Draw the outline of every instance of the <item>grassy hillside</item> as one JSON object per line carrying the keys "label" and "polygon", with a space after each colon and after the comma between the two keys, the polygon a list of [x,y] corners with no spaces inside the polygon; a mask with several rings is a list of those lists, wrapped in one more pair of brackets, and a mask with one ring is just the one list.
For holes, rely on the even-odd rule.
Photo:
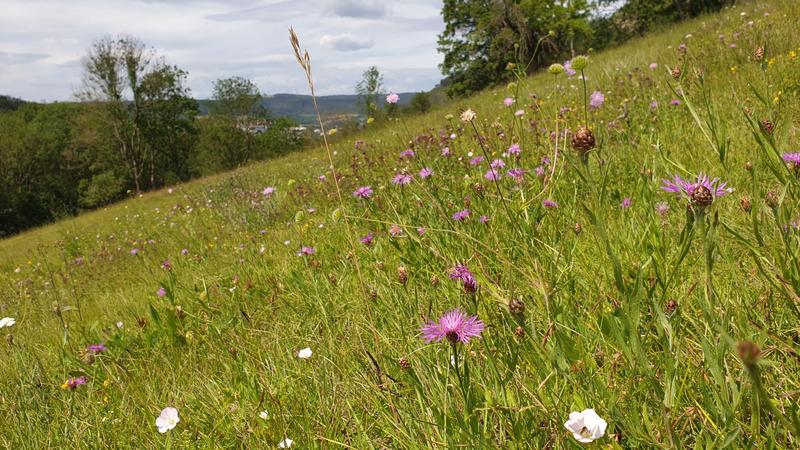
{"label": "grassy hillside", "polygon": [[[0,448],[57,448],[273,448],[289,437],[297,448],[577,448],[582,446],[564,426],[571,412],[592,408],[608,423],[604,435],[590,445],[606,448],[798,448],[800,380],[800,169],[782,162],[783,153],[797,152],[800,80],[796,29],[800,13],[791,0],[749,2],[590,58],[585,72],[588,92],[602,91],[605,103],[587,112],[598,145],[583,162],[569,142],[583,120],[583,87],[579,78],[543,73],[421,117],[407,118],[332,148],[333,172],[325,149],[316,149],[138,198],[0,242],[0,315],[17,321],[0,329]],[[455,307],[477,317],[486,327],[467,343],[425,342],[421,328]],[[701,173],[724,180],[733,191],[708,192],[690,186],[691,196],[665,192],[662,179],[694,179]],[[155,420],[168,405],[177,409],[181,422],[162,435]],[[477,113],[472,123],[458,120],[466,107]],[[367,199],[352,194],[364,185],[372,188]]]}

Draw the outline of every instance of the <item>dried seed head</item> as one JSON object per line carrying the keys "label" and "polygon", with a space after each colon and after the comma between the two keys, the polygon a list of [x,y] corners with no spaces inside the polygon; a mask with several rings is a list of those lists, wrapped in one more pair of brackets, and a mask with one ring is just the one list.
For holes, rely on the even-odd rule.
{"label": "dried seed head", "polygon": [[671,75],[674,79],[678,79],[681,77],[682,73],[680,66],[675,66],[671,71]]}
{"label": "dried seed head", "polygon": [[753,164],[751,161],[747,161],[745,164],[745,168],[748,172],[752,172],[753,168]]}
{"label": "dried seed head", "polygon": [[706,187],[701,185],[694,189],[692,193],[691,198],[692,204],[698,207],[703,208],[710,206],[713,202],[714,198],[711,190]]}
{"label": "dried seed head", "polygon": [[761,129],[767,134],[772,134],[774,130],[774,123],[770,120],[768,119],[764,119],[760,121],[760,123]]}
{"label": "dried seed head", "polygon": [[764,58],[765,54],[765,50],[763,46],[758,46],[754,52],[753,56],[756,61],[762,61]]}
{"label": "dried seed head", "polygon": [[431,275],[430,283],[434,286],[438,286],[440,282],[439,278],[435,275],[433,275],[432,277]]}
{"label": "dried seed head", "polygon": [[374,288],[370,288],[368,295],[369,295],[370,300],[374,301],[375,300],[377,299],[378,295],[378,293],[376,289]]}
{"label": "dried seed head", "polygon": [[180,305],[176,305],[175,308],[175,314],[177,318],[182,319],[186,316],[186,314],[182,307]]}
{"label": "dried seed head", "polygon": [[752,207],[751,200],[749,196],[744,196],[740,199],[740,203],[741,207],[745,213],[749,213],[750,212]]}
{"label": "dried seed head", "polygon": [[672,299],[671,299],[666,303],[665,308],[665,312],[669,315],[670,315],[674,314],[678,307],[678,304],[676,300]]}
{"label": "dried seed head", "polygon": [[403,357],[401,357],[398,362],[400,366],[403,370],[408,370],[410,367],[410,363],[407,358]]}
{"label": "dried seed head", "polygon": [[519,338],[523,338],[525,335],[526,334],[524,329],[520,326],[517,326],[514,331],[515,336]]}
{"label": "dried seed head", "polygon": [[335,273],[331,273],[328,277],[330,284],[334,286],[334,287],[338,285],[338,278]]}
{"label": "dried seed head", "polygon": [[475,183],[471,186],[473,190],[476,194],[481,195],[485,192],[485,187],[483,184],[479,183]]}
{"label": "dried seed head", "polygon": [[398,280],[401,284],[405,285],[407,283],[408,279],[408,273],[407,269],[403,266],[402,266],[397,269]]}
{"label": "dried seed head", "polygon": [[582,231],[582,227],[580,223],[575,223],[573,229],[575,234],[577,235],[581,233]]}
{"label": "dried seed head", "polygon": [[750,341],[742,341],[737,346],[737,352],[739,356],[745,365],[749,367],[755,366],[760,358],[761,351],[760,347],[756,344]]}
{"label": "dried seed head", "polygon": [[572,138],[572,146],[579,154],[584,155],[595,147],[596,143],[595,138],[592,132],[589,128],[582,126],[575,133]]}
{"label": "dried seed head", "polygon": [[771,208],[776,208],[779,204],[779,198],[777,192],[773,191],[768,191],[765,197],[765,203]]}
{"label": "dried seed head", "polygon": [[515,298],[510,300],[508,304],[509,310],[513,315],[520,315],[524,314],[525,310],[525,304],[521,299]]}

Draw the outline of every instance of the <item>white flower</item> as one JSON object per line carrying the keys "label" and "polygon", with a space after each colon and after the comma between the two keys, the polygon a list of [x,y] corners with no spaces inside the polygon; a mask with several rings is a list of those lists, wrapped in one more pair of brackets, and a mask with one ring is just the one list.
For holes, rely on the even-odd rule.
{"label": "white flower", "polygon": [[470,109],[466,109],[468,110],[463,111],[460,118],[462,122],[468,122],[472,121],[476,117],[476,113],[472,110]]}
{"label": "white flower", "polygon": [[121,321],[117,321],[119,322],[115,322],[117,323],[115,324],[118,329],[122,329],[124,326],[123,322]]}
{"label": "white flower", "polygon": [[569,431],[573,433],[573,437],[580,442],[585,443],[589,443],[604,436],[607,426],[607,422],[603,419],[592,409],[586,409],[581,412],[571,412],[569,416],[569,420],[565,422],[565,426]]}
{"label": "white flower", "polygon": [[268,419],[268,411],[264,410],[259,413],[259,417],[264,420]]}
{"label": "white flower", "polygon": [[166,407],[161,411],[160,415],[156,420],[156,425],[158,428],[159,433],[164,433],[175,428],[177,424],[180,420],[179,418],[177,409],[170,407]]}
{"label": "white flower", "polygon": [[307,347],[299,351],[297,356],[301,359],[307,359],[311,357],[312,355],[312,351],[311,349]]}
{"label": "white flower", "polygon": [[293,444],[294,441],[293,440],[289,438],[285,438],[285,439],[281,441],[278,445],[278,447],[282,449],[286,448],[290,448]]}
{"label": "white flower", "polygon": [[1,319],[0,320],[0,328],[13,326],[16,322],[17,321],[13,318],[9,317],[5,317]]}

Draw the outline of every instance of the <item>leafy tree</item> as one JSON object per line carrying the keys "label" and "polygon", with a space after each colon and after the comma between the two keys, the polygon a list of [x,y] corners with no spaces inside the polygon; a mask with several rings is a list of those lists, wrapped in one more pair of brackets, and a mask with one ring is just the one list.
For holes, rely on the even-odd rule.
{"label": "leafy tree", "polygon": [[236,76],[224,79],[219,79],[214,82],[212,98],[214,102],[212,105],[212,113],[225,116],[234,117],[257,115],[263,115],[266,111],[259,108],[259,103],[262,97],[261,93],[257,85],[250,80],[245,78]]}
{"label": "leafy tree", "polygon": [[[121,37],[116,39],[104,38],[95,42],[89,52],[84,65],[84,85],[77,98],[96,103],[104,125],[110,130],[121,160],[125,163],[135,190],[140,193],[149,170],[150,188],[157,187],[157,169],[163,169],[158,163],[179,159],[166,157],[161,153],[168,151],[176,141],[171,135],[177,130],[190,133],[193,119],[197,112],[197,104],[189,97],[189,91],[185,84],[186,73],[174,66],[168,65],[140,41],[132,37]],[[174,168],[179,172],[183,168]]]}
{"label": "leafy tree", "polygon": [[427,113],[431,108],[432,104],[431,97],[430,93],[422,91],[413,96],[407,107],[408,110],[413,112],[420,113]]}
{"label": "leafy tree", "polygon": [[368,117],[374,117],[379,113],[378,106],[380,101],[380,97],[384,94],[383,89],[383,76],[376,66],[372,66],[363,72],[361,81],[356,84],[356,92],[360,97],[364,108],[363,112]]}

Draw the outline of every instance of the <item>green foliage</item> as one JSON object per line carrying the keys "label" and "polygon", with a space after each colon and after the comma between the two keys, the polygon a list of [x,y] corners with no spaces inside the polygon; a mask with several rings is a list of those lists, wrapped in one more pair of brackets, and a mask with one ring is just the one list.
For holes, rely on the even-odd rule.
{"label": "green foliage", "polygon": [[356,92],[359,96],[363,105],[363,114],[368,117],[376,117],[379,113],[380,97],[384,94],[383,77],[376,66],[370,66],[362,75],[362,80],[357,83],[356,88]]}
{"label": "green foliage", "polygon": [[423,114],[429,112],[432,106],[431,94],[423,91],[418,93],[413,96],[406,108],[410,111],[414,113]]}
{"label": "green foliage", "polygon": [[237,117],[257,115],[263,115],[264,110],[259,110],[260,102],[262,97],[259,88],[252,81],[242,77],[231,77],[224,79],[219,79],[214,82],[212,97],[213,102],[211,112],[216,115],[221,115],[231,117]]}

